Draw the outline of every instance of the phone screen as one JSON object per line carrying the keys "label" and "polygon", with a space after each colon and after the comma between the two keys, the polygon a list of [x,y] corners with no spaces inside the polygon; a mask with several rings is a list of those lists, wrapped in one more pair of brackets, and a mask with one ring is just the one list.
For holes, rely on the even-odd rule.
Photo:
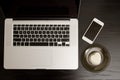
{"label": "phone screen", "polygon": [[97,34],[101,28],[102,26],[93,21],[88,30],[84,36],[85,36],[89,39],[93,41]]}

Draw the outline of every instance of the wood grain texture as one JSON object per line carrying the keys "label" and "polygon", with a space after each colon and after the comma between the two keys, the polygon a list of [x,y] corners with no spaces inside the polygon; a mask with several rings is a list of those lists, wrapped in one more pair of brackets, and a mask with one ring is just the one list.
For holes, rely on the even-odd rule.
{"label": "wood grain texture", "polygon": [[[0,25],[0,80],[95,80],[99,79],[106,80],[111,80],[120,79],[120,0],[82,0],[81,5],[79,17],[79,69],[74,71],[60,70],[62,71],[56,70],[5,70],[2,68],[3,64],[2,61],[3,63],[3,25]],[[89,44],[82,40],[81,38],[86,29],[91,21],[94,17],[98,18],[99,19],[105,23],[105,25],[99,36],[97,38],[95,42],[100,44],[107,48],[110,53],[111,57],[111,61],[109,66],[103,71],[99,73],[93,73],[88,71],[82,66],[80,58],[82,53]]]}

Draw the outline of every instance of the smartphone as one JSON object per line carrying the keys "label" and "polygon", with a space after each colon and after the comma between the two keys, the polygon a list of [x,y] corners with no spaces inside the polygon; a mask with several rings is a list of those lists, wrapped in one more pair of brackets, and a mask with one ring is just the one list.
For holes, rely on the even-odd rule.
{"label": "smartphone", "polygon": [[87,29],[82,37],[82,39],[90,44],[94,44],[93,43],[97,37],[104,25],[104,23],[96,18],[94,18],[91,22]]}

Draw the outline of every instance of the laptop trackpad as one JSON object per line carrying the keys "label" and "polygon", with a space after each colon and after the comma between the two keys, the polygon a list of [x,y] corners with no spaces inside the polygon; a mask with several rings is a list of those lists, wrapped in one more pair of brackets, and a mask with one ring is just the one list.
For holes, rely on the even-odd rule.
{"label": "laptop trackpad", "polygon": [[47,52],[46,54],[46,51],[41,53],[40,51],[40,54],[36,55],[35,59],[37,59],[36,62],[37,62],[35,67],[37,68],[35,69],[39,69],[43,68],[41,69],[46,69],[50,67],[53,63],[53,56],[52,52]]}

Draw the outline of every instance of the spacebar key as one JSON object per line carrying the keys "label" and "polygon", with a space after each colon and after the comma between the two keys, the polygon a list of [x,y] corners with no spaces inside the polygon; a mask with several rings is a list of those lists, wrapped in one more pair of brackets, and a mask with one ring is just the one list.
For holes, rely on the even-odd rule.
{"label": "spacebar key", "polygon": [[43,41],[43,43],[35,42],[37,43],[33,42],[29,44],[31,45],[29,46],[48,46],[48,43],[44,43]]}

